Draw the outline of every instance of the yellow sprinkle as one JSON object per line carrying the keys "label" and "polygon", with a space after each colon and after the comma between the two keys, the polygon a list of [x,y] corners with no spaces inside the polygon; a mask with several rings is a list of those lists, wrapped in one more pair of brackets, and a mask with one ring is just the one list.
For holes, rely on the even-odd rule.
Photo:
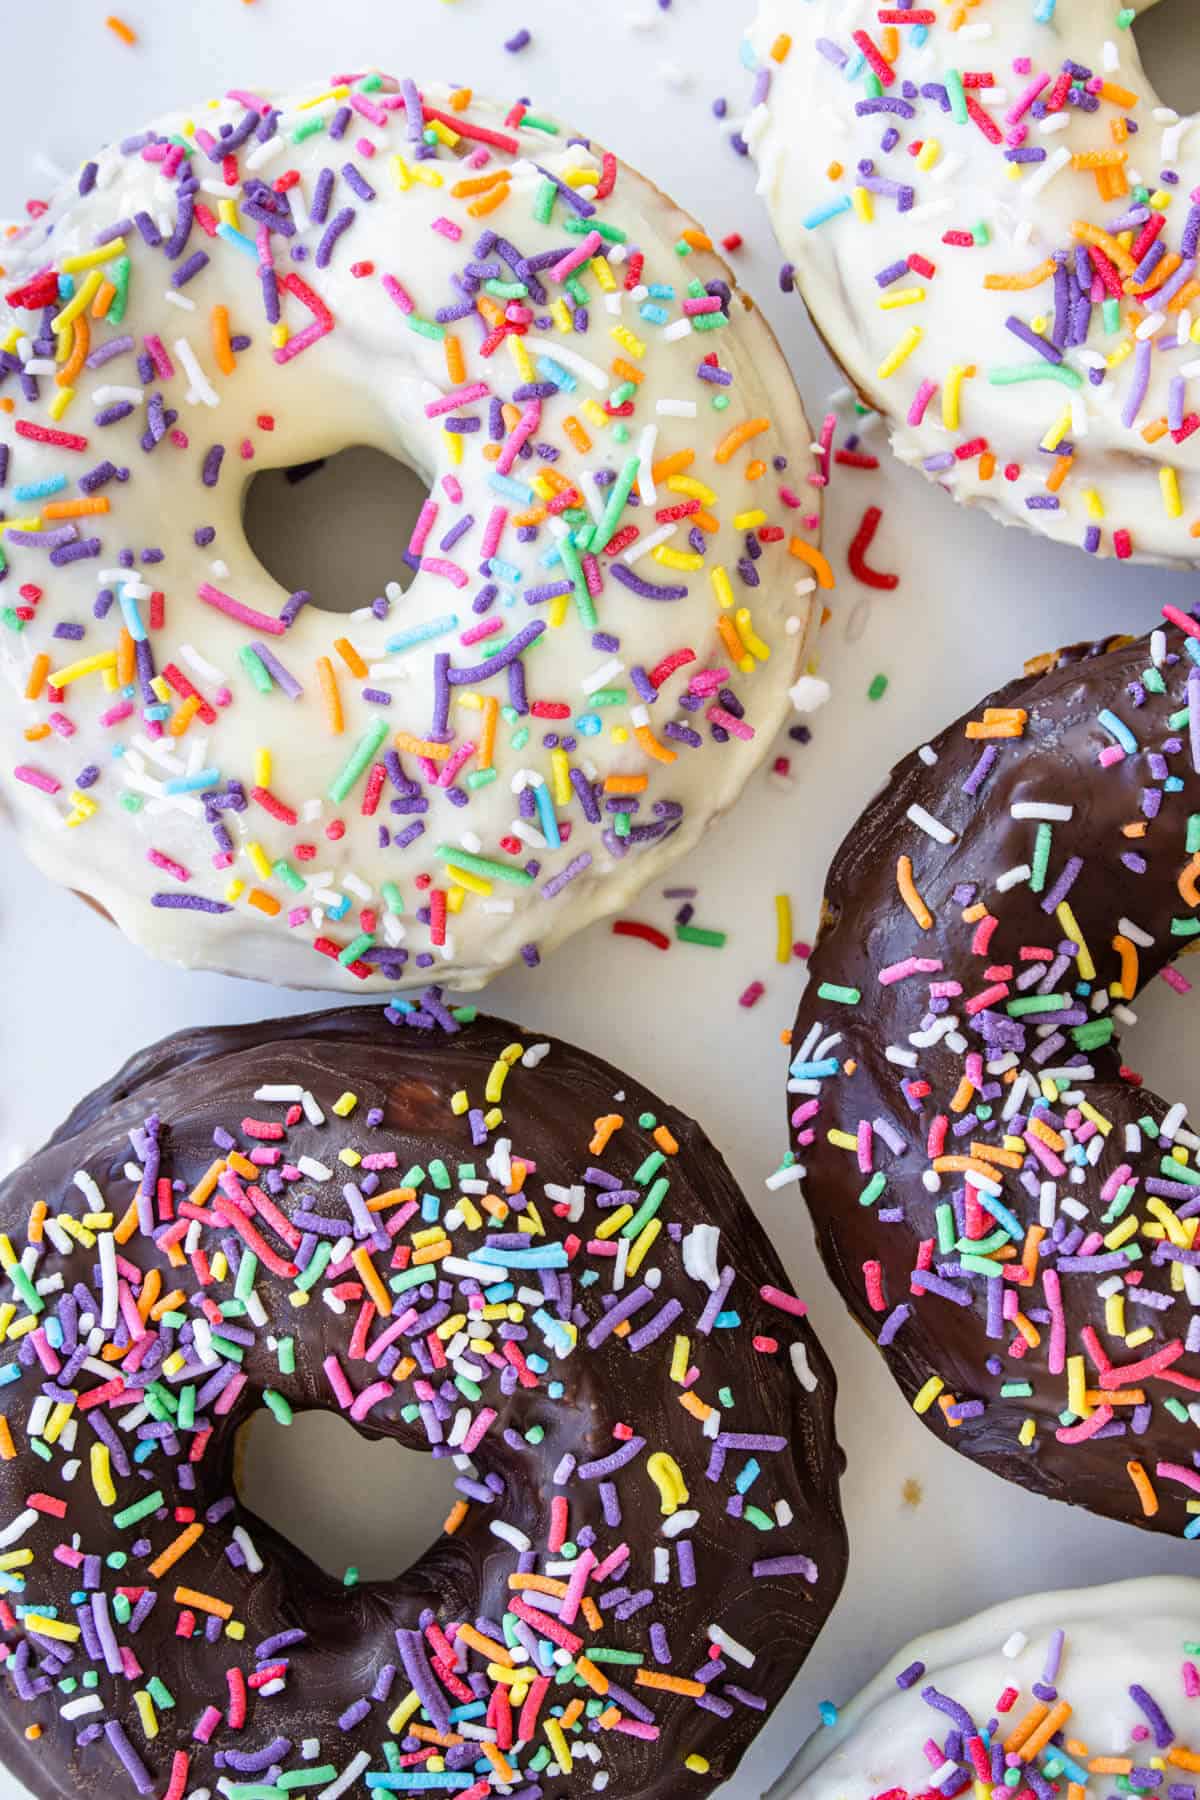
{"label": "yellow sprinkle", "polygon": [[106,1507],[111,1507],[116,1501],[116,1491],[111,1477],[109,1449],[103,1443],[92,1444],[90,1451],[90,1469],[93,1486],[99,1501]]}
{"label": "yellow sprinkle", "polygon": [[879,299],[878,303],[880,310],[892,310],[923,302],[926,298],[926,289],[922,286],[914,286],[886,292]]}
{"label": "yellow sprinkle", "polygon": [[674,1458],[664,1452],[657,1452],[648,1458],[646,1468],[659,1491],[661,1511],[664,1516],[670,1516],[682,1505],[686,1504],[689,1496],[682,1472]]}
{"label": "yellow sprinkle", "polygon": [[413,186],[413,175],[403,157],[397,153],[389,159],[389,166],[396,184],[401,191],[408,191]]}
{"label": "yellow sprinkle", "polygon": [[101,284],[103,277],[100,269],[93,269],[79,286],[74,294],[52,321],[52,327],[55,332],[61,332],[90,305]]}
{"label": "yellow sprinkle", "polygon": [[482,877],[453,865],[448,865],[446,871],[447,879],[459,885],[459,891],[466,890],[483,897],[490,896],[493,891],[492,883]]}
{"label": "yellow sprinkle", "polygon": [[690,1356],[690,1342],[686,1336],[678,1335],[674,1338],[672,1357],[670,1368],[670,1379],[676,1383],[682,1383],[688,1371]]}
{"label": "yellow sprinkle", "polygon": [[1070,407],[1067,407],[1047,432],[1041,441],[1041,448],[1053,452],[1070,432],[1072,424],[1072,415]]}
{"label": "yellow sprinkle", "polygon": [[701,481],[689,475],[678,474],[670,477],[666,484],[669,491],[691,498],[697,498],[706,506],[716,505],[719,498],[716,492]]}
{"label": "yellow sprinkle", "polygon": [[579,409],[589,421],[598,429],[606,429],[611,422],[601,405],[594,398],[589,397],[580,404]]}
{"label": "yellow sprinkle", "polygon": [[715,594],[721,607],[727,609],[733,605],[734,597],[728,574],[725,568],[720,565],[714,565],[710,571],[710,577]]}
{"label": "yellow sprinkle", "polygon": [[942,422],[944,427],[950,430],[958,430],[960,422],[960,404],[962,384],[968,373],[968,365],[953,365],[947,375],[942,396]]}
{"label": "yellow sprinkle", "polygon": [[261,845],[256,841],[251,840],[244,845],[245,854],[252,864],[261,881],[270,881],[272,872],[271,865]]}
{"label": "yellow sprinkle", "polygon": [[116,651],[97,654],[65,666],[47,677],[48,684],[60,688],[86,676],[108,668],[115,668],[117,659]]}
{"label": "yellow sprinkle", "polygon": [[126,247],[125,238],[119,237],[94,249],[65,257],[59,262],[59,268],[62,273],[75,274],[94,268],[124,254]]}
{"label": "yellow sprinkle", "polygon": [[48,410],[52,419],[57,422],[63,417],[75,397],[75,389],[69,386],[59,388],[52,399]]}
{"label": "yellow sprinkle", "polygon": [[921,170],[926,171],[933,167],[941,154],[941,146],[939,140],[931,138],[925,140],[917,157],[917,165]]}
{"label": "yellow sprinkle", "polygon": [[735,623],[742,642],[753,657],[759,661],[766,661],[770,656],[770,648],[754,631],[750,609],[743,606],[735,613]]}
{"label": "yellow sprinkle", "polygon": [[1159,480],[1165,509],[1168,517],[1177,518],[1182,515],[1183,507],[1177,470],[1172,466],[1166,466],[1159,471]]}
{"label": "yellow sprinkle", "polygon": [[394,1710],[387,1722],[388,1732],[398,1736],[405,1725],[421,1707],[420,1697],[415,1690],[411,1690]]}
{"label": "yellow sprinkle", "polygon": [[859,1141],[855,1135],[847,1133],[836,1128],[830,1128],[827,1134],[828,1140],[834,1147],[857,1151]]}
{"label": "yellow sprinkle", "polygon": [[767,514],[760,509],[734,514],[733,523],[738,530],[746,530],[753,529],[767,522]]}
{"label": "yellow sprinkle", "polygon": [[1058,906],[1056,915],[1065,935],[1079,948],[1077,962],[1080,975],[1085,980],[1094,980],[1096,975],[1095,965],[1069,903],[1064,901]]}
{"label": "yellow sprinkle", "polygon": [[610,335],[616,343],[630,355],[637,359],[644,358],[647,346],[629,328],[623,325],[618,325],[610,328]]}
{"label": "yellow sprinkle", "polygon": [[230,225],[233,229],[240,230],[241,226],[236,203],[231,197],[218,198],[217,206],[218,214],[221,222]]}
{"label": "yellow sprinkle", "polygon": [[1037,1431],[1036,1422],[1033,1418],[1025,1418],[1017,1438],[1023,1447],[1029,1447],[1035,1440]]}
{"label": "yellow sprinkle", "polygon": [[626,1265],[628,1274],[632,1276],[638,1272],[662,1230],[662,1222],[658,1219],[651,1219],[631,1246]]}
{"label": "yellow sprinkle", "polygon": [[459,1089],[451,1096],[451,1110],[457,1116],[463,1116],[469,1109],[469,1096],[465,1090]]}
{"label": "yellow sprinkle", "polygon": [[554,800],[556,806],[564,807],[570,804],[574,791],[569,780],[569,758],[567,752],[559,747],[550,753],[554,787]]}
{"label": "yellow sprinkle", "polygon": [[558,330],[564,333],[573,331],[573,322],[571,313],[565,300],[560,297],[552,305],[550,309],[551,316]]}
{"label": "yellow sprinkle", "polygon": [[268,748],[260,747],[254,751],[254,775],[255,785],[269,789],[272,777],[272,754]]}
{"label": "yellow sprinkle", "polygon": [[660,545],[652,553],[652,560],[664,567],[686,571],[694,571],[704,566],[704,557],[696,553],[674,551],[666,545]]}
{"label": "yellow sprinkle", "polygon": [[544,1730],[560,1769],[565,1774],[571,1774],[573,1766],[572,1753],[562,1728],[556,1719],[548,1718],[543,1721]]}
{"label": "yellow sprinkle", "polygon": [[25,1614],[22,1622],[27,1629],[47,1638],[65,1642],[75,1642],[81,1637],[81,1630],[79,1626],[35,1613]]}
{"label": "yellow sprinkle", "polygon": [[60,1402],[53,1410],[42,1434],[46,1443],[53,1445],[58,1439],[70,1419],[74,1409],[74,1402]]}
{"label": "yellow sprinkle", "polygon": [[944,1390],[945,1385],[940,1377],[931,1376],[913,1399],[912,1408],[919,1415],[925,1414]]}
{"label": "yellow sprinkle", "polygon": [[7,1553],[0,1557],[0,1571],[8,1572],[23,1567],[29,1566],[34,1560],[33,1552],[28,1549],[24,1549]]}
{"label": "yellow sprinkle", "polygon": [[886,379],[896,372],[918,347],[924,336],[921,327],[911,326],[895,347],[878,367],[877,374],[880,379]]}
{"label": "yellow sprinkle", "polygon": [[697,1753],[692,1753],[685,1760],[685,1766],[690,1772],[703,1775],[709,1773],[711,1765],[705,1757]]}
{"label": "yellow sprinkle", "polygon": [[1126,1345],[1130,1348],[1137,1348],[1154,1340],[1155,1334],[1150,1327],[1142,1327],[1127,1335],[1125,1339]]}
{"label": "yellow sprinkle", "polygon": [[159,1728],[152,1700],[148,1692],[144,1690],[135,1690],[133,1697],[143,1731],[149,1741],[157,1737]]}
{"label": "yellow sprinkle", "polygon": [[777,930],[776,959],[780,964],[787,964],[791,961],[793,938],[792,912],[789,895],[780,894],[775,897]]}
{"label": "yellow sprinkle", "polygon": [[851,197],[854,210],[861,222],[868,223],[873,222],[874,216],[873,198],[870,191],[857,184],[852,190]]}
{"label": "yellow sprinkle", "polygon": [[358,1096],[352,1092],[346,1090],[332,1106],[332,1110],[336,1116],[345,1117],[350,1115],[358,1103]]}
{"label": "yellow sprinkle", "polygon": [[617,284],[610,265],[606,258],[598,256],[589,261],[589,268],[595,277],[601,290],[605,292],[612,292],[616,290]]}
{"label": "yellow sprinkle", "polygon": [[624,1204],[611,1214],[595,1228],[595,1236],[602,1240],[614,1236],[633,1215],[633,1209],[629,1204]]}
{"label": "yellow sprinkle", "polygon": [[1094,520],[1101,520],[1105,518],[1105,509],[1100,496],[1095,489],[1089,488],[1082,491],[1082,496],[1089,515]]}
{"label": "yellow sprinkle", "polygon": [[1080,1112],[1095,1125],[1103,1136],[1107,1137],[1113,1129],[1112,1121],[1102,1114],[1089,1101],[1082,1101],[1078,1103]]}
{"label": "yellow sprinkle", "polygon": [[1091,1417],[1093,1409],[1088,1403],[1086,1397],[1086,1369],[1084,1359],[1081,1355],[1074,1355],[1068,1358],[1067,1368],[1068,1378],[1068,1408],[1080,1419]]}

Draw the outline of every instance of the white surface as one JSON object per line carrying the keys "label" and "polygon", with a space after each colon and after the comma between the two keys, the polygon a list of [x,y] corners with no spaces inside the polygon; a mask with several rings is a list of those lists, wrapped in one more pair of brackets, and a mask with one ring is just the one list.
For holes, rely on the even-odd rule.
{"label": "white surface", "polygon": [[[789,746],[805,781],[786,793],[760,775],[740,807],[672,879],[700,885],[697,920],[732,930],[723,953],[676,944],[666,955],[593,928],[531,975],[508,975],[489,990],[489,1006],[577,1038],[702,1116],[776,1239],[841,1375],[840,1432],[850,1460],[844,1491],[853,1562],[845,1596],[793,1693],[758,1740],[724,1800],[751,1800],[782,1770],[827,1695],[844,1700],[914,1633],[955,1620],[1013,1591],[1196,1568],[1200,1551],[1038,1501],[959,1461],[913,1419],[821,1272],[794,1188],[768,1198],[761,1184],[786,1147],[785,1062],[778,1035],[791,1022],[803,971],[774,964],[773,895],[790,893],[798,937],[814,931],[824,870],[833,849],[893,760],[1015,670],[1023,656],[1079,636],[1150,627],[1163,600],[1188,605],[1200,588],[1197,577],[1097,564],[957,509],[920,477],[887,464],[877,476],[845,471],[834,487],[825,544],[838,567],[866,503],[886,511],[871,561],[905,573],[897,593],[871,597],[844,580],[823,654],[836,702],[816,717],[811,747]],[[518,6],[432,0],[210,0],[202,9],[126,0],[122,10],[145,34],[138,51],[125,50],[102,26],[106,0],[69,0],[69,29],[54,26],[54,82],[8,79],[0,141],[11,167],[0,177],[0,212],[46,184],[28,169],[26,145],[69,160],[157,107],[242,80],[284,82],[355,60],[452,76],[494,91],[528,93],[610,140],[720,234],[743,231],[742,272],[775,321],[814,416],[819,418],[831,372],[797,301],[784,302],[774,283],[779,258],[752,197],[752,167],[732,156],[708,109],[715,94],[745,95],[737,42],[752,6],[739,0],[679,0],[662,16],[652,0],[615,0],[607,7],[524,0]],[[0,896],[0,1144],[36,1145],[76,1098],[142,1043],[183,1025],[249,1019],[320,1002],[231,980],[157,967],[76,902],[28,870],[5,838]],[[1171,1070],[1171,1095],[1200,1102],[1200,1082],[1186,1078],[1200,1046],[1200,1004],[1161,992],[1140,1007],[1145,1022],[1131,1053],[1150,1078]],[[24,10],[6,19],[5,70],[45,68],[45,16]],[[530,50],[509,59],[501,41],[522,23],[535,33]],[[671,904],[647,894],[636,915],[669,926]],[[753,1011],[739,1009],[736,996],[756,977],[768,991]],[[886,697],[869,704],[866,683],[878,671],[891,677]],[[684,92],[663,84],[666,64],[693,77]],[[645,34],[628,27],[627,8],[655,23]],[[905,1482],[921,1485],[921,1504],[905,1501]],[[0,1775],[0,1800],[20,1793]]]}

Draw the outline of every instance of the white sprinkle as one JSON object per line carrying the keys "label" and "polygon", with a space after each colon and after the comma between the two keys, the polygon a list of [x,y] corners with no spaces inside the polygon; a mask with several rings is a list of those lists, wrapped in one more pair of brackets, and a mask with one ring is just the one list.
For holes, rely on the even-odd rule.
{"label": "white sprinkle", "polygon": [[906,816],[910,822],[917,826],[936,841],[944,845],[948,845],[956,841],[956,834],[930,814],[926,809],[914,803],[907,810]]}
{"label": "white sprinkle", "polygon": [[296,1165],[300,1172],[310,1179],[322,1182],[330,1180],[334,1171],[330,1168],[307,1155],[298,1159]]}
{"label": "white sprinkle", "polygon": [[39,1515],[35,1509],[27,1509],[22,1512],[6,1527],[0,1531],[0,1549],[5,1549],[25,1535],[38,1521]]}
{"label": "white sprinkle", "polygon": [[1028,1639],[1025,1633],[1018,1631],[1012,1634],[1002,1647],[1002,1655],[1011,1660],[1021,1655],[1028,1643]]}
{"label": "white sprinkle", "polygon": [[515,1527],[504,1521],[492,1520],[489,1527],[492,1533],[507,1543],[519,1553],[528,1552],[533,1546],[528,1536]]}
{"label": "white sprinkle", "polygon": [[359,1777],[370,1765],[371,1757],[365,1750],[356,1755],[337,1778],[320,1792],[317,1800],[339,1800],[357,1781]]}
{"label": "white sprinkle", "polygon": [[736,1639],[731,1636],[718,1625],[710,1624],[707,1635],[712,1643],[743,1667],[749,1668],[753,1666],[756,1656]]}
{"label": "white sprinkle", "polygon": [[698,406],[695,401],[685,400],[666,399],[659,399],[656,403],[655,410],[658,416],[690,419],[698,416]]}
{"label": "white sprinkle", "polygon": [[274,1103],[299,1103],[304,1091],[299,1085],[265,1085],[254,1092],[254,1100]]}
{"label": "white sprinkle", "polygon": [[995,879],[994,885],[998,891],[1004,892],[1028,880],[1031,874],[1031,870],[1029,864],[1022,864],[1010,868]]}
{"label": "white sprinkle", "polygon": [[785,1167],[778,1169],[766,1178],[764,1185],[770,1191],[777,1191],[788,1185],[794,1184],[803,1180],[806,1174],[806,1168],[798,1162]]}
{"label": "white sprinkle", "polygon": [[789,690],[789,697],[796,712],[803,714],[815,712],[829,700],[831,693],[830,684],[821,678],[804,674]]}
{"label": "white sprinkle", "polygon": [[200,403],[212,409],[220,405],[220,399],[201,367],[196,354],[189,340],[185,336],[175,340],[174,348],[183,365],[191,385],[187,397],[190,403]]}
{"label": "white sprinkle", "polygon": [[1033,199],[1071,162],[1071,150],[1065,146],[1061,146],[1025,181],[1020,190],[1022,199]]}
{"label": "white sprinkle", "polygon": [[1125,916],[1118,921],[1118,931],[1136,945],[1142,948],[1151,948],[1155,941],[1153,937],[1141,929]]}
{"label": "white sprinkle", "polygon": [[672,1539],[695,1526],[699,1520],[699,1512],[693,1509],[683,1509],[673,1514],[662,1523],[660,1528],[663,1535]]}
{"label": "white sprinkle", "polygon": [[622,553],[622,561],[631,566],[678,534],[679,526],[677,522],[669,522],[640,539]]}
{"label": "white sprinkle", "polygon": [[801,1340],[795,1340],[790,1347],[790,1358],[795,1375],[806,1393],[812,1393],[818,1387],[818,1379],[812,1370],[808,1360],[807,1348]]}
{"label": "white sprinkle", "polygon": [[234,1528],[232,1535],[235,1542],[239,1545],[245,1558],[248,1571],[252,1574],[260,1573],[264,1566],[263,1562],[251,1538],[243,1526],[239,1525]]}
{"label": "white sprinkle", "polygon": [[102,1295],[101,1328],[107,1331],[115,1330],[118,1319],[118,1288],[115,1239],[110,1231],[99,1233],[98,1246],[101,1267]]}
{"label": "white sprinkle", "polygon": [[104,1709],[104,1702],[100,1695],[93,1693],[88,1693],[66,1703],[60,1709],[60,1716],[69,1722],[93,1712]]}
{"label": "white sprinkle", "polygon": [[908,1068],[915,1067],[919,1061],[915,1052],[906,1051],[895,1045],[888,1045],[885,1049],[885,1058],[890,1062],[899,1066]]}
{"label": "white sprinkle", "polygon": [[1010,814],[1014,819],[1055,821],[1060,822],[1069,821],[1073,816],[1074,806],[1053,803],[1037,802],[1017,802],[1010,807]]}
{"label": "white sprinkle", "polygon": [[920,746],[918,754],[927,767],[935,765],[938,759],[937,754],[928,744]]}

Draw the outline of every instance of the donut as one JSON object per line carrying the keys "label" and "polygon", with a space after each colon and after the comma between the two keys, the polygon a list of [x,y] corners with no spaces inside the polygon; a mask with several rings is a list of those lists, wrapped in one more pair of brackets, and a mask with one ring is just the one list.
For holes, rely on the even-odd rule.
{"label": "donut", "polygon": [[1108,0],[990,0],[986,7],[863,0],[762,0],[750,38],[756,64],[751,113],[736,141],[758,157],[759,181],[786,257],[784,285],[795,283],[830,350],[866,403],[884,413],[897,455],[968,504],[1095,554],[1190,563],[1200,558],[1200,411],[1194,410],[1192,316],[1197,296],[1200,159],[1188,120],[1161,105],[1140,62],[1131,23],[1153,0],[1119,8]]}
{"label": "donut", "polygon": [[[723,1781],[794,1677],[837,1594],[846,1567],[832,1373],[772,1250],[717,1151],[693,1122],[593,1055],[448,1005],[435,987],[393,1025],[378,1006],[178,1034],[143,1052],[73,1111],[49,1144],[0,1187],[4,1282],[0,1496],[1,1757],[38,1800],[90,1795],[344,1796],[445,1790],[462,1800],[705,1795]],[[453,1460],[458,1494],[441,1537],[394,1581],[328,1575],[240,1502],[233,1459],[240,1427],[266,1407],[283,1427],[302,1409],[335,1412],[361,1434]]]}
{"label": "donut", "polygon": [[1049,1797],[1068,1781],[1080,1800],[1099,1800],[1116,1789],[1191,1792],[1200,1758],[1191,1746],[1200,1741],[1200,1686],[1193,1661],[1200,1583],[1188,1578],[1151,1578],[1009,1600],[957,1626],[925,1634],[907,1647],[805,1749],[768,1800],[866,1800],[885,1792],[900,1800],[933,1794],[951,1797],[1007,1785]]}
{"label": "donut", "polygon": [[[5,249],[0,291],[0,609],[0,770],[21,839],[43,872],[98,901],[129,937],[162,959],[308,987],[423,987],[434,973],[466,991],[618,907],[732,807],[786,714],[808,641],[814,591],[833,579],[818,549],[819,496],[804,411],[769,328],[697,225],[637,173],[521,102],[506,110],[458,89],[366,73],[278,97],[241,90],[131,133],[93,158]],[[388,453],[429,482],[423,505],[384,594],[347,618],[336,591],[283,590],[254,556],[241,519],[256,470],[296,469],[360,444]],[[352,509],[327,525],[353,545]]]}
{"label": "donut", "polygon": [[918,1415],[950,1447],[1028,1489],[1161,1532],[1199,1534],[1193,1410],[1200,1401],[1200,1141],[1182,1105],[1149,1091],[1121,1046],[1138,992],[1157,975],[1183,993],[1192,983],[1171,964],[1200,932],[1200,626],[1170,606],[1168,627],[1141,638],[1049,657],[900,763],[839,848],[826,883],[823,922],[792,1037],[789,1093],[794,1161],[828,1272]]}

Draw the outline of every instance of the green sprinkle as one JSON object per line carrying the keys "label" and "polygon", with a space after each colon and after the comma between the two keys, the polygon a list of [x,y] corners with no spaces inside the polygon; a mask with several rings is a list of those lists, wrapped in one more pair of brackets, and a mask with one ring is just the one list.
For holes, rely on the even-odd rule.
{"label": "green sprinkle", "polygon": [[270,1389],[265,1389],[263,1395],[264,1403],[280,1425],[289,1426],[293,1423],[293,1410],[286,1398],[276,1390]]}
{"label": "green sprinkle", "polygon": [[397,917],[404,912],[404,902],[399,889],[393,881],[388,880],[382,883],[381,890],[387,912]]}
{"label": "green sprinkle", "polygon": [[861,1001],[861,991],[854,987],[825,982],[818,987],[818,998],[841,1004],[856,1005]]}
{"label": "green sprinkle", "polygon": [[115,295],[106,315],[109,322],[115,324],[122,322],[127,306],[129,285],[131,274],[131,259],[127,256],[121,256],[109,268],[109,278],[116,290]]}
{"label": "green sprinkle", "polygon": [[245,1352],[242,1346],[214,1332],[210,1340],[212,1348],[222,1357],[239,1364],[243,1361]]}
{"label": "green sprinkle", "polygon": [[442,341],[446,336],[445,327],[433,321],[426,320],[413,313],[405,316],[405,321],[408,328],[415,333],[433,341]]}
{"label": "green sprinkle", "polygon": [[272,866],[272,872],[277,879],[281,881],[294,892],[301,892],[305,886],[305,880],[288,860],[280,858]]}
{"label": "green sprinkle", "polygon": [[882,1171],[876,1171],[858,1196],[859,1204],[864,1207],[872,1206],[885,1190],[886,1179]]}
{"label": "green sprinkle", "polygon": [[160,1490],[156,1489],[149,1495],[113,1516],[113,1523],[120,1529],[125,1529],[139,1522],[164,1507],[166,1503]]}
{"label": "green sprinkle", "polygon": [[625,706],[627,699],[627,689],[611,687],[594,690],[588,697],[589,706]]}
{"label": "green sprinkle", "polygon": [[968,122],[968,114],[962,77],[960,72],[953,68],[946,71],[945,84],[951,107],[951,115],[956,123],[963,124]]}
{"label": "green sprinkle", "polygon": [[258,693],[264,695],[272,694],[273,682],[265,665],[252,647],[246,644],[237,651],[238,658]]}
{"label": "green sprinkle", "polygon": [[388,735],[388,725],[382,720],[376,720],[368,729],[344,766],[327,791],[327,797],[336,804],[341,804],[365,770]]}
{"label": "green sprinkle", "polygon": [[437,857],[483,877],[506,881],[519,886],[532,886],[533,878],[522,867],[503,863],[467,852],[456,846],[442,844],[436,847],[435,853]]}
{"label": "green sprinkle", "polygon": [[1065,364],[1055,365],[1040,359],[1036,362],[994,366],[988,370],[988,380],[991,385],[1005,386],[1050,379],[1074,390],[1083,386],[1083,378],[1077,371]]}
{"label": "green sprinkle", "polygon": [[364,951],[372,947],[375,941],[372,934],[364,932],[355,938],[340,951],[337,960],[343,967],[348,967],[360,958]]}
{"label": "green sprinkle", "polygon": [[291,141],[295,144],[301,144],[311,137],[318,134],[326,129],[327,122],[324,117],[314,116],[300,125],[293,131]]}
{"label": "green sprinkle", "polygon": [[550,223],[558,191],[556,183],[545,179],[539,186],[534,200],[533,217],[538,223],[545,224]]}
{"label": "green sprinkle", "polygon": [[640,457],[634,456],[626,460],[616,481],[613,485],[600,523],[593,528],[590,540],[590,549],[602,550],[615,534],[622,513],[626,506],[640,467]]}
{"label": "green sprinkle", "polygon": [[867,692],[868,699],[875,701],[879,700],[886,691],[889,684],[889,678],[881,673],[876,675],[870,683]]}
{"label": "green sprinkle", "polygon": [[326,1240],[322,1240],[318,1244],[306,1268],[296,1277],[295,1286],[302,1292],[308,1292],[322,1276],[331,1256],[333,1246]]}
{"label": "green sprinkle", "polygon": [[147,1690],[150,1694],[156,1706],[161,1710],[173,1710],[176,1703],[174,1697],[159,1677],[154,1676],[147,1683]]}
{"label": "green sprinkle", "polygon": [[276,1351],[278,1365],[281,1373],[285,1375],[292,1375],[295,1370],[295,1339],[290,1335],[278,1340]]}
{"label": "green sprinkle", "polygon": [[532,129],[540,131],[548,135],[560,135],[560,127],[552,121],[533,114],[525,113],[521,116],[520,125],[521,129]]}
{"label": "green sprinkle", "polygon": [[587,219],[572,217],[564,222],[563,228],[566,233],[572,235],[587,235],[594,231],[605,241],[613,243],[625,243],[628,238],[627,232],[615,225],[602,222],[593,217]]}
{"label": "green sprinkle", "polygon": [[306,1770],[300,1770],[279,1775],[276,1786],[285,1792],[332,1783],[336,1779],[338,1772],[334,1765],[326,1764]]}
{"label": "green sprinkle", "polygon": [[631,1218],[621,1229],[621,1236],[632,1241],[637,1238],[640,1233],[658,1212],[670,1188],[670,1182],[665,1178],[660,1178],[651,1188],[642,1204]]}
{"label": "green sprinkle", "polygon": [[1051,852],[1052,840],[1052,827],[1044,822],[1039,824],[1036,835],[1030,883],[1031,890],[1035,893],[1043,892]]}
{"label": "green sprinkle", "polygon": [[675,936],[678,941],[718,948],[723,947],[727,940],[727,932],[688,925],[676,925]]}

